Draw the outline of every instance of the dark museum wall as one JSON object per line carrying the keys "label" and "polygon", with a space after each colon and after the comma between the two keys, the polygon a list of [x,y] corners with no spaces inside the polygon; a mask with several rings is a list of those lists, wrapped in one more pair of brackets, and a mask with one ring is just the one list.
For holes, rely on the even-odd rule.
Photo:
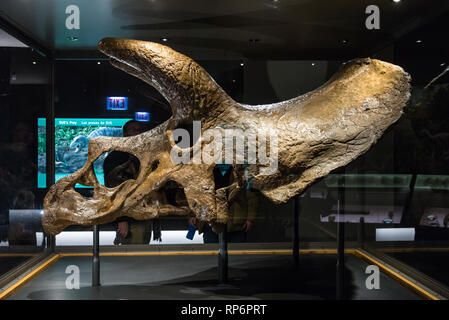
{"label": "dark museum wall", "polygon": [[18,47],[11,47],[7,48],[0,48],[0,133],[0,242],[8,239],[9,209],[28,209],[41,208],[46,189],[37,189],[37,147],[38,142],[37,131],[37,118],[45,115],[49,102],[48,96],[50,88],[49,82],[50,70],[50,65],[43,57],[30,48]]}

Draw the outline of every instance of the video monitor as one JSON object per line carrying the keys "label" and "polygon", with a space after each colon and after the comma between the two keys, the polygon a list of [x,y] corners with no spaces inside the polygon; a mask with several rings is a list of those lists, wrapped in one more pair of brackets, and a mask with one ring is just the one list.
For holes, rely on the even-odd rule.
{"label": "video monitor", "polygon": [[[83,167],[87,159],[88,145],[89,140],[99,136],[122,137],[123,133],[122,128],[125,123],[133,119],[129,118],[115,118],[111,119],[105,118],[55,118],[55,182],[63,177],[73,173]],[[46,123],[45,118],[38,118],[38,188],[46,188]],[[100,183],[104,185],[103,164],[105,156],[102,156],[94,162],[94,167],[97,178]],[[79,188],[86,187],[81,185],[74,186]]]}

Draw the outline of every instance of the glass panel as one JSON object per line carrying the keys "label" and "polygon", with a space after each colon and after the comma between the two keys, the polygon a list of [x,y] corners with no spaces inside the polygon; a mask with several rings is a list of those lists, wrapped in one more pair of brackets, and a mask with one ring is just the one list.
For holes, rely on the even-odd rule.
{"label": "glass panel", "polygon": [[[167,119],[171,113],[167,102],[157,91],[147,87],[139,80],[111,66],[108,62],[101,60],[65,60],[56,62],[56,87],[57,97],[55,107],[56,118],[55,123],[55,179],[57,180],[82,168],[87,161],[88,142],[98,136],[120,137],[127,136],[149,130]],[[136,178],[140,169],[139,160],[130,154],[117,151],[103,153],[93,164],[94,172],[99,183],[104,186],[115,187],[127,180]],[[92,245],[92,227],[79,226],[73,225],[56,236],[56,246]],[[128,227],[127,234],[139,234],[138,243],[143,244],[148,244],[155,228],[153,222],[149,220],[141,222],[134,221],[132,226],[128,226],[127,221],[119,223]],[[112,245],[121,243],[122,237],[116,234],[118,227],[118,222],[101,225],[100,238],[100,245]],[[93,186],[85,186],[77,184],[74,189],[86,197],[93,197]],[[170,234],[167,234],[166,241],[170,242]],[[125,126],[128,122],[135,120],[133,124]],[[129,243],[125,239],[122,244]]]}
{"label": "glass panel", "polygon": [[46,166],[45,150],[46,146],[45,125],[45,115],[48,105],[50,70],[48,60],[37,52],[0,30],[3,45],[0,49],[0,108],[1,112],[0,123],[0,264],[0,276],[4,274],[43,250],[46,245],[40,220],[43,208],[43,199],[45,192],[45,179],[40,173]]}

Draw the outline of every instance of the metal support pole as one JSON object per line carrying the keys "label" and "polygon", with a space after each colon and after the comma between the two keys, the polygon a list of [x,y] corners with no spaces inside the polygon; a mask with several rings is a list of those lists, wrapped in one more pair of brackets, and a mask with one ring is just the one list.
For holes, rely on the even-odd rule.
{"label": "metal support pole", "polygon": [[342,209],[344,206],[344,181],[343,178],[338,189],[337,212],[338,219],[337,232],[337,260],[336,295],[336,300],[344,300],[344,273],[345,265],[344,254],[345,226],[344,216],[340,215],[344,213]]}
{"label": "metal support pole", "polygon": [[300,201],[300,197],[296,196],[294,200],[294,208],[293,213],[294,217],[293,219],[294,223],[293,234],[293,255],[295,268],[298,269],[299,267],[299,258],[300,250],[299,245],[300,247],[299,240],[299,221]]}
{"label": "metal support pole", "polygon": [[50,236],[51,242],[50,249],[53,254],[55,251],[56,240],[56,236],[52,235],[54,236]]}
{"label": "metal support pole", "polygon": [[46,246],[45,250],[50,253],[54,253],[55,251],[55,236],[50,235],[46,235],[47,242],[47,246]]}
{"label": "metal support pole", "polygon": [[360,248],[362,248],[364,247],[365,235],[365,228],[364,217],[360,217],[360,220],[358,226],[357,234],[358,244]]}
{"label": "metal support pole", "polygon": [[417,178],[417,174],[415,169],[413,169],[413,174],[410,183],[409,188],[409,192],[405,200],[401,221],[402,226],[403,225],[412,225],[413,221],[413,216],[411,213],[411,206],[413,199],[415,188]]}
{"label": "metal support pole", "polygon": [[[45,123],[46,127],[46,185],[47,191],[55,182],[55,64],[54,60],[50,61],[49,80],[49,86],[47,94],[48,99],[46,109]],[[52,235],[48,235],[47,240],[47,251],[53,253],[55,252],[55,236]]]}
{"label": "metal support pole", "polygon": [[96,225],[93,228],[93,251],[92,272],[92,287],[96,287],[100,286],[100,269],[99,248],[99,227],[100,226]]}
{"label": "metal support pole", "polygon": [[228,242],[227,235],[227,230],[226,225],[224,229],[219,235],[219,247],[220,245],[218,257],[219,261],[218,260],[219,269],[218,267],[219,277],[219,281],[222,283],[227,283],[228,279],[228,253],[227,246]]}

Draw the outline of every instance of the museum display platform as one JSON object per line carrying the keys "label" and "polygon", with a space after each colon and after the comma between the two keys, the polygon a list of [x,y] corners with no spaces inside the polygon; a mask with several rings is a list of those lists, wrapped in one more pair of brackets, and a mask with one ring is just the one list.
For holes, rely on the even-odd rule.
{"label": "museum display platform", "polygon": [[396,252],[388,253],[398,260],[403,262],[428,275],[442,283],[447,286],[449,286],[449,273],[446,271],[449,270],[449,250],[446,249],[445,251],[421,252]]}
{"label": "museum display platform", "polygon": [[0,254],[0,276],[4,275],[5,274],[12,269],[20,265],[30,258],[31,254]]}
{"label": "museum display platform", "polygon": [[[336,269],[337,253],[336,249],[301,249],[299,268],[295,267],[291,249],[278,249],[270,248],[262,250],[255,249],[256,245],[231,244],[228,263],[228,280],[222,284],[218,279],[217,249],[215,245],[201,245],[203,249],[198,251],[199,246],[174,246],[170,248],[153,245],[151,250],[136,252],[136,246],[128,248],[112,248],[100,254],[100,287],[92,287],[92,253],[85,247],[58,250],[20,277],[0,294],[2,299],[19,300],[27,299],[34,300],[94,300],[98,299],[113,300],[159,299],[168,300],[237,300],[241,299],[248,300],[334,300],[336,296]],[[418,281],[411,281],[362,249],[346,249],[345,254],[344,289],[344,298],[354,300],[397,300],[440,299],[433,292],[419,285]],[[367,289],[366,280],[369,275],[366,271],[368,265],[377,265],[381,271],[380,276],[380,289]],[[68,266],[75,266],[79,268],[80,288],[71,290],[66,288],[66,280],[70,272],[66,272]]]}

